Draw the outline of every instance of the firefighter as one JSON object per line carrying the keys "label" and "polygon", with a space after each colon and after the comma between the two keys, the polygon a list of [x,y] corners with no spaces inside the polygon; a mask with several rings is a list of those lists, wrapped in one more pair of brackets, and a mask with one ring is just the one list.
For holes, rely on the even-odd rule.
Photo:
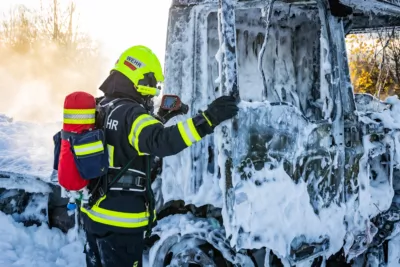
{"label": "firefighter", "polygon": [[[106,128],[105,135],[108,150],[110,170],[106,178],[99,180],[102,185],[92,187],[92,194],[98,196],[91,206],[83,205],[81,209],[82,220],[88,241],[85,246],[86,259],[88,267],[137,267],[142,266],[142,255],[144,244],[144,233],[153,227],[156,219],[149,178],[151,156],[164,157],[176,154],[213,132],[214,128],[222,122],[235,116],[238,111],[236,98],[229,96],[222,96],[213,101],[206,110],[193,117],[169,127],[164,127],[162,123],[152,115],[152,99],[158,92],[157,84],[164,81],[161,65],[155,54],[148,48],[144,46],[133,46],[122,53],[109,75],[99,89],[105,94],[99,105],[109,107],[111,111],[106,116]],[[117,174],[129,164],[129,169],[116,181]]]}

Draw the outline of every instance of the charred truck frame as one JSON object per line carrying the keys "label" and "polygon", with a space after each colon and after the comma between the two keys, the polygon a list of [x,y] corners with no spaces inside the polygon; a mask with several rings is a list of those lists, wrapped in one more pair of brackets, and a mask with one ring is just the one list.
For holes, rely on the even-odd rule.
{"label": "charred truck frame", "polygon": [[[394,160],[396,152],[390,143],[399,137],[373,116],[376,110],[368,110],[367,106],[375,101],[384,110],[390,110],[392,105],[380,102],[368,95],[355,95],[350,80],[345,38],[348,33],[371,31],[384,27],[396,27],[400,25],[400,4],[394,1],[325,1],[295,1],[174,0],[170,9],[165,64],[166,80],[165,93],[179,95],[191,108],[193,113],[204,108],[207,102],[222,94],[231,94],[242,100],[239,117],[219,128],[214,135],[176,156],[164,159],[162,171],[152,185],[157,196],[160,224],[156,227],[150,255],[158,255],[151,262],[152,266],[182,266],[188,263],[203,266],[279,266],[284,263],[292,265],[303,263],[315,266],[325,264],[355,264],[376,259],[381,263],[388,262],[388,240],[399,232],[399,207],[392,203],[399,178]],[[308,205],[322,225],[320,231],[302,230],[308,227],[299,222],[306,219],[271,212],[279,201],[267,203],[271,194],[278,195],[286,192],[271,192],[284,176],[298,185],[303,183],[309,196]],[[375,203],[364,204],[365,193],[376,178],[388,187],[387,200],[373,211],[364,207]],[[322,229],[336,226],[346,229],[338,245],[334,233]],[[295,224],[299,224],[299,232],[290,238],[284,235]],[[276,220],[292,220],[285,226],[278,226],[269,218],[277,216]],[[335,224],[323,216],[330,211],[338,217]],[[176,228],[174,234],[167,234],[164,227],[169,224]],[[264,201],[266,207],[261,210],[254,204]],[[270,239],[272,235],[277,243],[286,240],[283,248]],[[194,226],[189,231],[183,221]],[[179,185],[180,190],[171,190]],[[274,234],[261,234],[270,231]]]}
{"label": "charred truck frame", "polygon": [[[395,104],[378,101],[370,95],[354,94],[350,79],[345,40],[347,33],[373,31],[378,28],[400,26],[400,3],[396,1],[370,0],[324,0],[308,1],[286,0],[173,0],[169,12],[165,65],[165,94],[177,95],[191,108],[187,114],[171,119],[170,123],[191,116],[221,94],[231,94],[241,100],[239,116],[220,126],[215,133],[177,155],[163,159],[159,169],[154,170],[153,190],[155,194],[158,223],[147,243],[150,266],[286,266],[300,264],[308,266],[384,266],[393,260],[393,250],[399,250],[400,214],[400,150],[395,147],[400,144],[400,131],[384,119],[396,116]],[[68,199],[59,199],[59,187],[25,175],[0,172],[0,209],[27,224],[44,221],[65,231],[74,226],[63,215]],[[29,180],[38,184],[32,192],[24,185]],[[24,212],[26,206],[36,209],[36,214]]]}

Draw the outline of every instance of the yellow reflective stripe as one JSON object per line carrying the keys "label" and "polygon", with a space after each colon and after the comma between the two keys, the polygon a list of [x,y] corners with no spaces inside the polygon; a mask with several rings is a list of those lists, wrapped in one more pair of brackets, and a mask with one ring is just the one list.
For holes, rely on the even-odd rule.
{"label": "yellow reflective stripe", "polygon": [[63,116],[63,122],[67,124],[94,124],[95,122],[95,109],[64,109]]}
{"label": "yellow reflective stripe", "polygon": [[137,86],[137,91],[143,95],[147,95],[158,96],[160,92],[157,88],[151,87],[140,85]]}
{"label": "yellow reflective stripe", "polygon": [[107,144],[108,155],[109,159],[109,165],[110,167],[114,167],[114,146]]}
{"label": "yellow reflective stripe", "polygon": [[148,225],[148,217],[141,218],[135,219],[137,218],[120,218],[114,217],[107,215],[101,214],[97,212],[92,210],[88,210],[83,207],[81,207],[81,211],[86,214],[87,214],[89,218],[96,222],[108,225],[125,228],[138,228],[143,227]]}
{"label": "yellow reflective stripe", "polygon": [[112,217],[126,219],[148,219],[148,218],[150,215],[150,213],[146,211],[145,212],[137,213],[130,213],[115,211],[110,210],[102,208],[101,208],[98,206],[93,206],[91,210],[100,214],[101,214]]}
{"label": "yellow reflective stripe", "polygon": [[138,151],[139,155],[144,155],[145,153],[140,152],[139,147],[139,135],[143,129],[144,128],[151,125],[155,124],[160,123],[160,122],[154,119],[153,121],[148,121],[141,124],[137,132],[137,134],[135,140],[134,146],[137,151]]}
{"label": "yellow reflective stripe", "polygon": [[75,153],[77,156],[81,156],[91,154],[97,153],[103,151],[104,151],[104,149],[102,141],[98,141],[86,144],[80,145],[75,145],[73,146]]}
{"label": "yellow reflective stripe", "polygon": [[91,114],[95,114],[95,109],[64,109],[64,114],[76,115],[79,114],[86,114],[90,115]]}
{"label": "yellow reflective stripe", "polygon": [[197,130],[194,125],[192,118],[191,118],[187,120],[187,124],[189,128],[190,133],[192,134],[196,142],[201,140],[201,138],[197,131]]}
{"label": "yellow reflective stripe", "polygon": [[159,121],[155,119],[151,116],[147,114],[142,114],[133,122],[128,139],[129,139],[129,143],[135,148],[139,155],[144,155],[145,153],[140,152],[139,147],[139,136],[142,130],[146,127],[155,124],[160,123]]}
{"label": "yellow reflective stripe", "polygon": [[[99,207],[100,203],[106,198],[106,196],[102,196],[91,209],[87,209],[83,206],[81,206],[81,211],[87,215],[91,219],[96,222],[113,226],[127,228],[137,228],[146,226],[148,224],[150,213],[147,211],[139,213],[130,213],[120,212],[104,209]],[[156,210],[154,210],[154,222],[156,219]]]}
{"label": "yellow reflective stripe", "polygon": [[211,125],[212,127],[212,124],[208,117],[206,116],[204,112],[202,114],[203,116],[206,120],[210,127]]}
{"label": "yellow reflective stripe", "polygon": [[64,118],[63,123],[68,124],[93,124],[95,123],[95,119],[94,118],[92,119],[65,119]]}
{"label": "yellow reflective stripe", "polygon": [[131,145],[134,146],[134,130],[139,121],[147,117],[149,117],[149,115],[145,114],[143,114],[139,116],[133,123],[131,128],[130,133],[128,136],[128,140]]}
{"label": "yellow reflective stripe", "polygon": [[191,146],[192,144],[189,138],[186,133],[182,122],[178,122],[177,126],[182,138],[184,141],[186,145],[187,146]]}
{"label": "yellow reflective stripe", "polygon": [[192,118],[189,118],[187,121],[183,122],[179,122],[177,125],[182,138],[187,146],[191,146],[193,143],[198,141],[202,139],[201,138],[196,129],[193,123]]}

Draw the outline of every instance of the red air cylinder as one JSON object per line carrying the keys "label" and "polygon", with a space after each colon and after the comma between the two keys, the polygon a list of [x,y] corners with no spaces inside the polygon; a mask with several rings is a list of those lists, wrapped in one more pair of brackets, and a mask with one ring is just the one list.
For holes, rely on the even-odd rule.
{"label": "red air cylinder", "polygon": [[[95,99],[92,95],[85,92],[78,91],[67,95],[64,102],[64,106],[63,131],[74,133],[81,133],[90,129],[94,129],[95,125],[95,105],[96,107]],[[75,164],[74,157],[68,140],[61,140],[61,144],[58,169],[58,176],[59,184],[68,190],[75,191],[83,189],[89,182],[88,180],[84,180],[80,175]]]}

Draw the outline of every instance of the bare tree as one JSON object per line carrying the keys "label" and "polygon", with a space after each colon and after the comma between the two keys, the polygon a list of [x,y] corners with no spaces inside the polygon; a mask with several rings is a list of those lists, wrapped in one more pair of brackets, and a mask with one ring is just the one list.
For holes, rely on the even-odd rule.
{"label": "bare tree", "polygon": [[[25,113],[20,118],[29,119],[47,118],[55,111],[62,111],[61,107],[65,97],[70,92],[80,90],[95,94],[99,84],[104,77],[103,59],[100,53],[100,47],[91,39],[89,35],[81,31],[79,27],[78,14],[74,1],[46,0],[40,0],[38,7],[34,9],[29,9],[22,5],[14,6],[0,23],[0,80],[0,92],[2,96],[0,100],[0,113],[4,112],[4,109],[16,110],[16,104],[11,101],[2,102],[1,99],[15,99],[20,104],[23,95],[29,103],[24,104],[33,107],[26,110],[26,106],[14,111],[12,115]],[[44,101],[39,108],[32,108],[39,103],[30,103],[34,98],[36,102]],[[50,98],[52,107],[48,103]],[[41,92],[40,98],[36,95]],[[33,95],[27,98],[26,95]],[[13,87],[13,91],[8,90]],[[40,87],[31,89],[36,86]]]}
{"label": "bare tree", "polygon": [[348,36],[348,42],[351,46],[349,60],[352,80],[354,88],[356,92],[366,92],[374,95],[379,98],[383,98],[389,95],[400,94],[399,74],[400,60],[400,36],[399,31],[394,28],[384,28],[371,33],[354,35]]}

